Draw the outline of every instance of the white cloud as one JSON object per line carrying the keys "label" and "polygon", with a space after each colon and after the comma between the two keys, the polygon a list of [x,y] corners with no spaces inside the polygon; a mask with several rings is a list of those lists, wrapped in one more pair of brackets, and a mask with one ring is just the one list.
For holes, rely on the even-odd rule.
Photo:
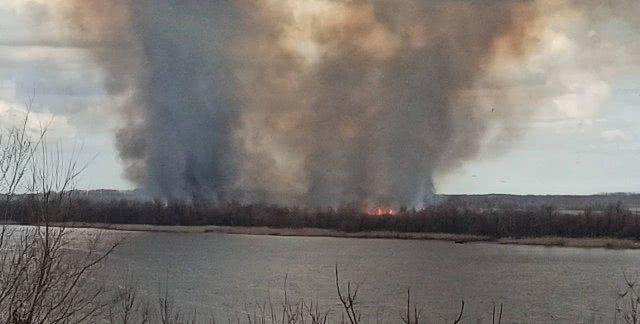
{"label": "white cloud", "polygon": [[[608,84],[593,72],[589,71],[577,72],[579,71],[567,71],[557,75],[554,79],[550,80],[550,86],[563,89],[565,93],[561,93],[549,99],[558,114],[568,118],[590,118],[596,116],[599,109],[609,96],[610,88]],[[577,70],[585,67],[572,67]]]}
{"label": "white cloud", "polygon": [[608,141],[629,141],[633,139],[632,135],[627,134],[623,131],[619,129],[615,129],[611,130],[606,130],[601,132],[600,134],[602,138]]}
{"label": "white cloud", "polygon": [[[640,69],[640,61],[637,54],[640,49],[640,42],[637,37],[638,26],[623,23],[618,17],[626,13],[615,11],[618,15],[595,16],[592,6],[577,5],[572,1],[550,1],[538,0],[541,21],[532,28],[534,41],[531,53],[525,57],[498,59],[478,86],[490,98],[487,104],[491,107],[503,107],[520,114],[535,113],[535,120],[545,121],[573,119],[580,120],[599,118],[603,107],[610,98],[612,84],[621,78],[637,76]],[[498,94],[496,99],[491,97],[494,92]]]}
{"label": "white cloud", "polygon": [[68,122],[66,116],[54,115],[48,112],[41,112],[29,111],[27,107],[23,104],[21,105],[6,101],[0,99],[0,127],[5,129],[22,126],[23,121],[28,117],[26,128],[29,133],[33,135],[39,134],[44,127],[46,127],[49,140],[54,141],[58,141],[68,139],[74,137],[75,133],[74,129]]}

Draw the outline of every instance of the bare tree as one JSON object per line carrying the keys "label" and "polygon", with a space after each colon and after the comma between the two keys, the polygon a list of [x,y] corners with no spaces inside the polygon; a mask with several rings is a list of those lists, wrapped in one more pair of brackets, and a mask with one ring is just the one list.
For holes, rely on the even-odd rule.
{"label": "bare tree", "polygon": [[617,321],[617,315],[621,314],[624,321],[629,324],[636,324],[640,323],[640,295],[637,286],[638,282],[637,278],[629,278],[624,272],[623,275],[625,283],[624,292],[619,293],[617,302],[616,303],[616,323]]}
{"label": "bare tree", "polygon": [[344,311],[350,324],[356,324],[360,323],[361,317],[361,313],[356,308],[356,303],[359,286],[357,284],[352,291],[350,280],[347,283],[347,290],[346,294],[343,294],[340,287],[339,272],[336,264],[335,271],[335,279],[338,296],[341,303]]}
{"label": "bare tree", "polygon": [[[34,135],[29,127],[30,117],[28,113],[20,126],[6,129],[0,138],[0,188],[4,197],[2,214],[5,221],[0,232],[0,322],[15,324],[48,323],[78,323],[90,321],[100,316],[110,303],[105,298],[105,288],[91,277],[93,272],[118,244],[106,244],[100,232],[89,233],[72,232],[64,227],[65,211],[69,204],[68,200],[71,187],[78,176],[85,168],[78,163],[78,153],[66,160],[59,145],[52,153],[46,140],[47,126],[42,126]],[[6,224],[14,211],[11,202],[16,199],[24,200],[33,212],[34,226],[14,226]],[[62,225],[51,227],[52,220],[60,221]]]}
{"label": "bare tree", "polygon": [[457,324],[461,322],[464,311],[465,303],[463,299],[461,302],[461,307],[458,316],[454,322],[454,324]]}
{"label": "bare tree", "polygon": [[151,315],[151,308],[148,302],[143,301],[140,297],[140,290],[138,284],[131,279],[131,278],[116,288],[114,297],[111,306],[108,310],[110,323],[130,324],[135,323],[145,324],[150,323]]}
{"label": "bare tree", "polygon": [[420,311],[414,303],[413,312],[413,318],[412,315],[411,300],[411,296],[410,289],[407,289],[407,300],[406,315],[401,315],[401,319],[403,323],[410,324],[418,324],[421,317],[421,309]]}
{"label": "bare tree", "polygon": [[493,306],[492,313],[492,324],[501,324],[503,311],[503,305],[501,302],[498,313],[497,311],[496,313],[496,307],[495,303]]}

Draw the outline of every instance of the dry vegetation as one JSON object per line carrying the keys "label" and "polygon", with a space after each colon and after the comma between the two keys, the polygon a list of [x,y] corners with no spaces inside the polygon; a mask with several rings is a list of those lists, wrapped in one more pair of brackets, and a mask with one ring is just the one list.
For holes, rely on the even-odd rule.
{"label": "dry vegetation", "polygon": [[[227,316],[221,321],[226,323],[297,324],[316,324],[337,323],[344,324],[381,323],[381,319],[377,317],[364,316],[360,308],[360,302],[358,298],[359,286],[349,281],[345,283],[341,281],[337,265],[335,271],[335,281],[336,295],[340,305],[336,309],[328,307],[322,309],[316,301],[300,299],[292,300],[289,296],[287,289],[287,277],[285,276],[281,299],[277,302],[270,296],[263,301],[245,305],[243,310]],[[213,316],[198,316],[195,312],[189,313],[177,307],[166,285],[160,289],[154,300],[145,299],[139,292],[139,287],[129,282],[118,287],[116,297],[105,318],[112,323],[154,323],[173,324],[184,323],[188,324],[221,322]],[[416,304],[412,304],[411,291],[407,290],[406,308],[397,316],[397,322],[408,324],[430,323],[435,320],[424,313]],[[464,315],[465,303],[462,299],[458,314],[453,314],[449,322],[455,324],[464,322]],[[501,303],[498,310],[495,305],[492,311],[492,324],[498,324],[502,322],[503,307]]]}

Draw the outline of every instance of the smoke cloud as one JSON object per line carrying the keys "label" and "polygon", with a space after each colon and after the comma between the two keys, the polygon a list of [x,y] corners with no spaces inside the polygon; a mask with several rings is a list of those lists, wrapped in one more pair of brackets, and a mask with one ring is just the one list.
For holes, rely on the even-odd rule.
{"label": "smoke cloud", "polygon": [[65,4],[74,36],[100,45],[87,48],[106,73],[105,87],[111,92],[129,98],[117,109],[124,118],[116,139],[127,177],[157,198],[262,201],[311,206],[336,205],[354,201],[365,205],[420,206],[434,194],[434,175],[446,173],[473,158],[491,141],[508,142],[516,135],[515,122],[527,117],[506,94],[495,90],[492,101],[506,104],[500,107],[483,106],[474,91],[497,64],[523,60],[538,48],[541,20],[541,0],[460,0],[438,1],[416,0],[263,0],[259,1],[77,0]]}

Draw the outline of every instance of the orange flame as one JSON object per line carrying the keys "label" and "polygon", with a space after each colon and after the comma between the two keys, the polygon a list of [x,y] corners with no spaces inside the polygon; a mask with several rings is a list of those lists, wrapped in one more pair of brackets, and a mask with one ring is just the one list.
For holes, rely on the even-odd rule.
{"label": "orange flame", "polygon": [[372,216],[393,216],[397,214],[397,211],[391,208],[386,208],[377,207],[373,208],[367,208],[365,211],[367,215]]}

